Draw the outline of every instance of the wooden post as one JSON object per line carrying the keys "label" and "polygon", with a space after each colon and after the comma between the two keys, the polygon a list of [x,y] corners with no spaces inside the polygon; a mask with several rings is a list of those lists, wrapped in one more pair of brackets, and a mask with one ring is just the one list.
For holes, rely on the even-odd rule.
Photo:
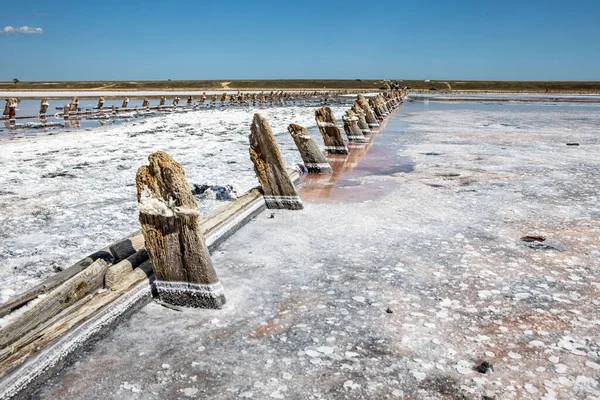
{"label": "wooden post", "polygon": [[366,122],[365,113],[360,107],[357,103],[353,103],[352,109],[355,114],[358,118],[358,125],[364,135],[367,134],[371,134],[372,132],[367,121]]}
{"label": "wooden post", "polygon": [[227,94],[228,93],[224,92],[221,97],[220,100],[220,105],[223,107],[225,104],[227,98]]}
{"label": "wooden post", "polygon": [[69,118],[69,111],[70,107],[69,103],[65,103],[65,105],[63,109],[63,119],[66,120]]}
{"label": "wooden post", "polygon": [[287,209],[296,210],[303,209],[303,204],[296,191],[296,189],[287,172],[286,167],[279,150],[272,131],[266,120],[259,114],[255,114],[251,126],[251,133],[249,137],[250,143],[249,153],[254,166],[255,172],[262,188],[266,205],[270,209]]}
{"label": "wooden post", "polygon": [[187,106],[190,107],[192,106],[193,102],[193,98],[192,96],[188,96],[187,102]]}
{"label": "wooden post", "polygon": [[102,110],[104,106],[105,101],[104,97],[100,97],[100,98],[97,105],[97,109]]}
{"label": "wooden post", "polygon": [[156,278],[154,284],[159,298],[167,303],[184,306],[204,308],[221,308],[225,303],[224,292],[215,272],[203,235],[199,229],[198,219],[199,213],[197,203],[185,178],[183,167],[164,152],[159,151],[149,155],[149,165],[140,167],[136,177],[137,194],[139,206],[139,216],[146,247]]}
{"label": "wooden post", "polygon": [[6,114],[11,121],[16,119],[16,108],[18,104],[18,99],[16,98],[10,98],[5,100],[7,100],[7,101],[4,112],[4,116]]}
{"label": "wooden post", "polygon": [[151,107],[150,106],[150,103],[148,99],[149,98],[144,98],[143,102],[142,107],[147,108]]}
{"label": "wooden post", "polygon": [[358,125],[358,117],[349,109],[342,118],[344,125],[344,130],[347,136],[349,141],[356,142],[366,142],[366,141],[362,132]]}
{"label": "wooden post", "polygon": [[79,100],[77,97],[74,97],[69,107],[69,111],[72,112],[77,112],[78,108]]}
{"label": "wooden post", "polygon": [[166,97],[165,96],[161,96],[159,106],[164,106],[166,101]]}
{"label": "wooden post", "polygon": [[315,118],[319,129],[322,135],[325,145],[325,150],[331,154],[348,154],[348,150],[344,142],[339,129],[337,126],[333,113],[329,107],[323,107],[315,111]]}
{"label": "wooden post", "polygon": [[359,107],[361,107],[365,113],[365,117],[368,124],[370,128],[374,128],[380,126],[377,118],[374,112],[365,98],[362,94],[359,94],[356,101]]}
{"label": "wooden post", "polygon": [[299,125],[294,124],[290,124],[288,130],[297,146],[305,166],[309,173],[322,174],[330,174],[334,172],[326,159],[319,149],[317,145],[308,134],[305,128]]}
{"label": "wooden post", "polygon": [[129,98],[127,97],[126,97],[123,102],[122,104],[122,108],[125,108],[123,109],[127,108],[129,102]]}
{"label": "wooden post", "polygon": [[374,112],[378,121],[383,121],[384,117],[384,116],[381,111],[376,102],[373,98],[369,98],[368,102],[371,108]]}
{"label": "wooden post", "polygon": [[8,116],[9,114],[9,105],[11,101],[11,99],[10,98],[6,98],[5,101],[5,107],[3,112],[3,116]]}
{"label": "wooden post", "polygon": [[40,104],[39,115],[46,115],[49,105],[47,98],[43,98]]}
{"label": "wooden post", "polygon": [[180,99],[177,95],[173,100],[172,104],[173,106],[177,106],[180,100]]}

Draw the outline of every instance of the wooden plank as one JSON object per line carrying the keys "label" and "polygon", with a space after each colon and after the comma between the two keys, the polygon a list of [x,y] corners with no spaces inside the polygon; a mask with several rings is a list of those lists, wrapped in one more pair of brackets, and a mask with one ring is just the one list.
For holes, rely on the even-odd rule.
{"label": "wooden plank", "polygon": [[137,267],[148,259],[148,254],[145,249],[141,249],[120,262],[109,267],[105,277],[105,287],[108,289],[113,289],[120,280],[129,273],[133,271]]}
{"label": "wooden plank", "polygon": [[37,304],[18,318],[0,330],[0,348],[4,348],[31,330],[50,318],[56,315],[76,302],[83,297],[87,295],[95,292],[103,287],[104,277],[107,270],[107,265],[104,260],[98,259],[93,264],[83,271],[73,277],[51,292]]}
{"label": "wooden plank", "polygon": [[113,256],[116,262],[124,260],[135,253],[139,250],[144,248],[144,240],[143,236],[134,236],[122,240],[115,243],[109,246],[109,251]]}

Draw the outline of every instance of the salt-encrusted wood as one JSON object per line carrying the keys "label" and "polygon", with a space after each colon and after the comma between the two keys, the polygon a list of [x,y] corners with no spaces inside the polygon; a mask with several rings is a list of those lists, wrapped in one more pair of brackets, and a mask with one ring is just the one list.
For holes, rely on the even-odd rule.
{"label": "salt-encrusted wood", "polygon": [[323,138],[325,146],[325,151],[330,154],[348,154],[348,150],[345,144],[339,128],[337,126],[335,118],[332,111],[329,107],[323,107],[315,110],[315,118],[319,129]]}
{"label": "salt-encrusted wood", "polygon": [[319,149],[317,145],[308,134],[305,128],[299,125],[293,124],[289,124],[288,129],[299,151],[305,166],[309,173],[324,174],[331,174],[333,171],[322,152]]}
{"label": "salt-encrusted wood", "polygon": [[129,99],[128,97],[124,97],[126,98],[124,99],[122,104],[122,108],[126,108],[128,107]]}
{"label": "salt-encrusted wood", "polygon": [[159,106],[165,106],[166,101],[166,97],[165,96],[161,96],[159,104]]}
{"label": "salt-encrusted wood", "polygon": [[147,251],[145,249],[141,249],[120,262],[109,267],[105,276],[105,287],[108,289],[113,289],[120,280],[149,258]]}
{"label": "salt-encrusted wood", "polygon": [[148,99],[149,98],[144,98],[143,102],[142,107],[146,108],[150,107],[150,103]]}
{"label": "salt-encrusted wood", "polygon": [[104,276],[107,270],[107,264],[102,259],[98,259],[89,267],[64,283],[50,293],[22,315],[12,322],[0,330],[0,349],[4,348],[12,344],[16,340],[45,321],[53,317],[79,300],[83,297],[96,291],[103,287],[104,280]]}
{"label": "salt-encrusted wood", "polygon": [[69,267],[53,275],[41,283],[0,305],[0,318],[19,308],[35,298],[39,295],[48,293],[55,288],[77,274],[91,265],[95,261],[100,258],[107,260],[113,259],[108,251],[102,250],[92,254]]}
{"label": "salt-encrusted wood", "polygon": [[46,115],[49,105],[47,98],[43,98],[40,103],[39,115]]}
{"label": "salt-encrusted wood", "polygon": [[344,125],[344,130],[347,136],[349,141],[354,142],[362,143],[363,142],[367,142],[361,130],[358,125],[358,117],[349,109],[342,118]]}
{"label": "salt-encrusted wood", "polygon": [[[67,333],[72,331],[53,346],[60,348],[60,354],[53,353],[51,349],[29,362],[24,371],[20,371],[6,380],[2,380],[0,384],[0,396],[15,394],[27,389],[28,383],[35,380],[40,374],[53,367],[59,361],[88,339],[91,333],[98,333],[99,328],[106,325],[109,321],[124,315],[141,297],[136,293],[125,293],[143,281],[152,279],[153,274],[150,262],[146,261],[124,277],[114,286],[112,290],[84,296],[65,310],[20,337],[10,346],[0,350],[0,378],[4,378],[6,374],[25,362],[36,353]],[[150,300],[150,284],[139,286],[145,299]],[[90,319],[92,323],[82,328],[77,325]],[[127,298],[126,305],[119,301],[119,297]],[[62,344],[66,342],[72,342],[67,345]]]}
{"label": "salt-encrusted wood", "polygon": [[144,239],[142,234],[138,236],[133,236],[119,241],[109,246],[109,251],[113,255],[115,263],[127,258],[136,252],[144,247]]}
{"label": "salt-encrusted wood", "polygon": [[371,134],[372,132],[367,121],[366,122],[365,113],[360,106],[356,103],[354,103],[352,107],[352,109],[355,114],[358,118],[358,125],[361,130],[362,134]]}
{"label": "salt-encrusted wood", "polygon": [[377,118],[374,112],[371,108],[365,97],[360,93],[357,97],[357,104],[362,108],[365,113],[365,117],[368,124],[370,128],[374,128],[380,126]]}
{"label": "salt-encrusted wood", "polygon": [[383,121],[384,117],[383,113],[382,113],[380,107],[379,109],[378,105],[373,98],[369,98],[368,101],[369,104],[371,108],[374,112],[378,121]]}
{"label": "salt-encrusted wood", "polygon": [[79,99],[76,97],[75,96],[72,100],[72,101],[69,106],[69,112],[76,112],[78,109],[79,103]]}
{"label": "salt-encrusted wood", "polygon": [[140,167],[137,173],[136,182],[139,207],[139,216],[146,247],[156,275],[155,285],[159,298],[168,303],[185,306],[207,308],[221,308],[225,302],[224,292],[215,271],[203,236],[199,229],[198,222],[199,213],[197,203],[185,178],[183,167],[166,153],[158,151],[149,156],[149,165]]}
{"label": "salt-encrusted wood", "polygon": [[267,121],[259,114],[255,114],[251,126],[251,133],[249,137],[250,144],[249,151],[251,160],[253,163],[255,172],[264,194],[265,201],[267,208],[274,209],[285,209],[296,210],[303,209],[303,204],[298,195],[295,187],[287,172],[285,164],[283,160],[271,129]]}
{"label": "salt-encrusted wood", "polygon": [[104,106],[105,101],[104,97],[100,97],[98,101],[98,103],[96,108],[100,110],[102,110]]}

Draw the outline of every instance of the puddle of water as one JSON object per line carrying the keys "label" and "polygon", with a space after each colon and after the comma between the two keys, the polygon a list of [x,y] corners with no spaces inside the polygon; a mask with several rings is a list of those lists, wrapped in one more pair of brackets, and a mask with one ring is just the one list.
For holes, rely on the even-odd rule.
{"label": "puddle of water", "polygon": [[412,160],[408,157],[398,156],[402,149],[402,144],[398,137],[404,132],[405,124],[399,119],[398,111],[382,124],[380,129],[368,137],[369,142],[365,144],[349,144],[349,155],[328,155],[327,159],[334,172],[329,175],[320,175],[312,174],[306,175],[299,189],[299,194],[303,201],[314,202],[325,202],[329,201],[342,202],[358,202],[378,198],[394,189],[390,181],[383,182],[365,182],[365,178],[371,176],[389,176],[403,172],[412,172],[414,168]]}

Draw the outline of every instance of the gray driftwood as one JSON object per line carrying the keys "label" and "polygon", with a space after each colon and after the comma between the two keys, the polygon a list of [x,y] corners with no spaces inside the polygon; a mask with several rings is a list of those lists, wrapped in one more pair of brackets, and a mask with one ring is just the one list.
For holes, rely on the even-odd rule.
{"label": "gray driftwood", "polygon": [[305,166],[309,173],[324,174],[330,174],[334,172],[323,154],[319,149],[317,145],[308,134],[305,128],[299,125],[293,124],[289,124],[288,129],[299,151]]}
{"label": "gray driftwood", "polygon": [[[133,271],[137,267],[144,262],[148,260],[148,254],[145,249],[141,249],[120,262],[109,267],[105,276],[105,287],[108,289],[113,289],[120,280],[129,273]],[[140,235],[142,240],[143,242],[143,235]]]}
{"label": "gray driftwood", "polygon": [[149,156],[149,165],[140,167],[137,173],[136,182],[139,207],[139,216],[146,247],[156,275],[155,285],[159,298],[165,302],[177,305],[206,308],[221,308],[225,302],[223,290],[212,264],[205,240],[199,228],[198,219],[199,213],[197,203],[185,178],[183,167],[166,153],[158,151]]}
{"label": "gray driftwood", "polygon": [[323,138],[326,152],[333,154],[348,154],[348,150],[338,127],[337,126],[335,118],[332,111],[329,107],[323,107],[315,111],[315,118],[319,129]]}
{"label": "gray driftwood", "polygon": [[69,280],[51,292],[21,316],[5,327],[1,330],[0,341],[0,349],[9,345],[17,339],[50,318],[56,315],[82,298],[87,295],[95,292],[103,287],[104,280],[104,276],[107,270],[107,265],[104,260],[98,259],[92,265]]}
{"label": "gray driftwood", "polygon": [[255,114],[251,126],[251,133],[249,137],[250,144],[249,151],[251,160],[253,163],[255,172],[263,191],[267,208],[274,209],[289,209],[294,210],[303,209],[303,204],[297,193],[296,189],[287,172],[285,164],[283,160],[271,129],[267,121],[259,114]]}

